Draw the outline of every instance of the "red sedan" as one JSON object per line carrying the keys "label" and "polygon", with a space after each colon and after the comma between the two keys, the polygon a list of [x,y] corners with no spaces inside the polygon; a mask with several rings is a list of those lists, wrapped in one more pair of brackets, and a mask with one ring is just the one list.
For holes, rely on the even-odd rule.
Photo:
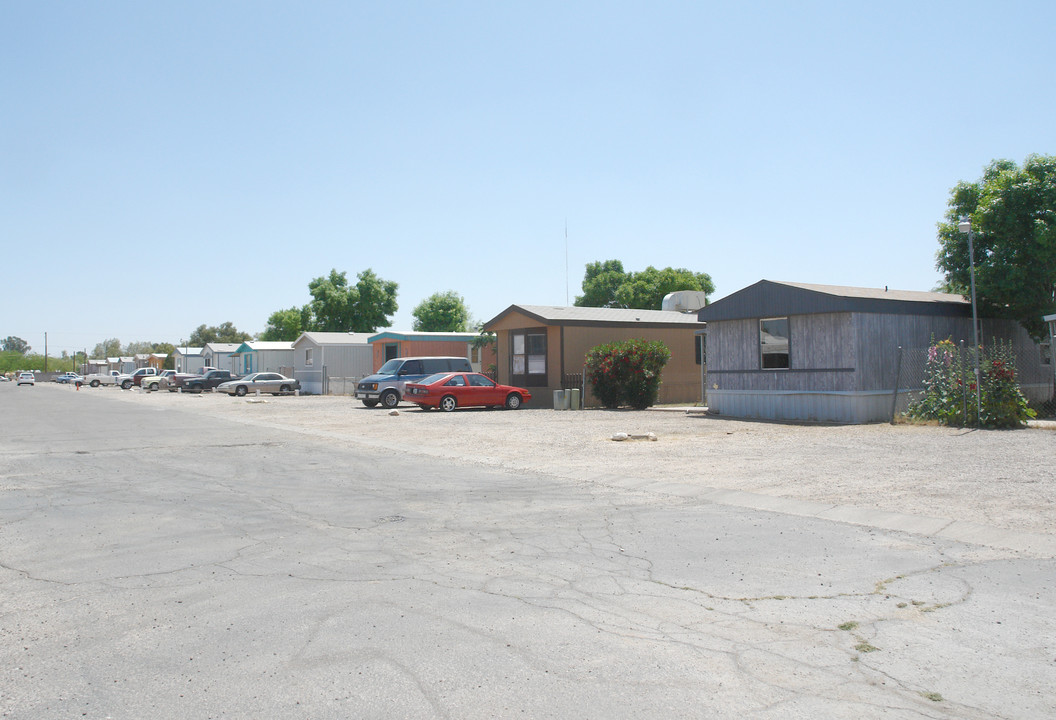
{"label": "red sedan", "polygon": [[406,384],[404,396],[405,401],[417,404],[422,409],[438,408],[449,413],[457,407],[478,406],[495,406],[515,410],[531,398],[530,392],[522,388],[498,384],[480,373],[449,373],[433,374],[417,382]]}

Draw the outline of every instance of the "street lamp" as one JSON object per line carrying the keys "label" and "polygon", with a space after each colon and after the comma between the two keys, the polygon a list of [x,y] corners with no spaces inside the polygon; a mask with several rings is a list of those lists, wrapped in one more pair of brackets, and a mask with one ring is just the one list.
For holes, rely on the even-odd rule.
{"label": "street lamp", "polygon": [[970,266],[971,300],[972,310],[974,345],[977,412],[977,425],[981,425],[981,393],[980,350],[976,304],[976,297],[974,263],[974,248],[973,244],[974,234],[970,220],[966,217],[961,217],[957,226],[960,232],[967,234]]}

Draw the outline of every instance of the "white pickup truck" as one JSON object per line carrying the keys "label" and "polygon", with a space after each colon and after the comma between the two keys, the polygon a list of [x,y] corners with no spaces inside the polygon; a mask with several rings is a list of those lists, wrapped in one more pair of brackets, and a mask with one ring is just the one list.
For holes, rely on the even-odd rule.
{"label": "white pickup truck", "polygon": [[116,370],[110,370],[106,372],[90,374],[84,377],[81,384],[86,384],[92,387],[97,387],[101,385],[115,385],[119,383],[118,379],[122,374]]}

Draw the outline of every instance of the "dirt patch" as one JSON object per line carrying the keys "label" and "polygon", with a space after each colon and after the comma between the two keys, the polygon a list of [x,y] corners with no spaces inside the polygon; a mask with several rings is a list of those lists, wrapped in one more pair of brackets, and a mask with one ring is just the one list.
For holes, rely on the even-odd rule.
{"label": "dirt patch", "polygon": [[[201,396],[104,389],[129,402],[146,403],[305,433],[324,439],[514,471],[527,470],[583,482],[603,482],[630,478],[737,490],[808,501],[970,521],[1012,530],[1056,533],[1056,481],[1053,464],[1056,433],[1046,430],[976,431],[912,425],[810,426],[730,420],[683,412],[590,410],[570,413],[528,408],[516,411],[462,409],[449,414],[401,406],[398,416],[381,409],[368,409],[349,397],[268,397],[261,403],[209,393]],[[613,434],[656,435],[657,440],[611,440]]]}

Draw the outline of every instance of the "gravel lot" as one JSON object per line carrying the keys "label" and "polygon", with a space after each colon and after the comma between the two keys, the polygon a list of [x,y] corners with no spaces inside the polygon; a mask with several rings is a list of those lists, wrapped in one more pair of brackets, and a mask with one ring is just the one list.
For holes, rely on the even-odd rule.
{"label": "gravel lot", "polygon": [[[609,482],[631,478],[736,490],[808,501],[975,522],[1003,529],[1056,534],[1056,473],[1052,472],[1056,435],[1049,427],[1013,431],[977,431],[910,425],[808,426],[730,420],[673,410],[560,412],[527,408],[517,411],[466,409],[447,414],[402,405],[397,416],[382,409],[367,409],[350,397],[270,397],[239,399],[211,393],[195,395],[102,389],[87,392],[105,392],[125,402],[142,403],[283,429],[388,452],[399,452],[515,471],[527,470],[581,482]],[[611,441],[613,433],[655,434],[658,440]]]}

